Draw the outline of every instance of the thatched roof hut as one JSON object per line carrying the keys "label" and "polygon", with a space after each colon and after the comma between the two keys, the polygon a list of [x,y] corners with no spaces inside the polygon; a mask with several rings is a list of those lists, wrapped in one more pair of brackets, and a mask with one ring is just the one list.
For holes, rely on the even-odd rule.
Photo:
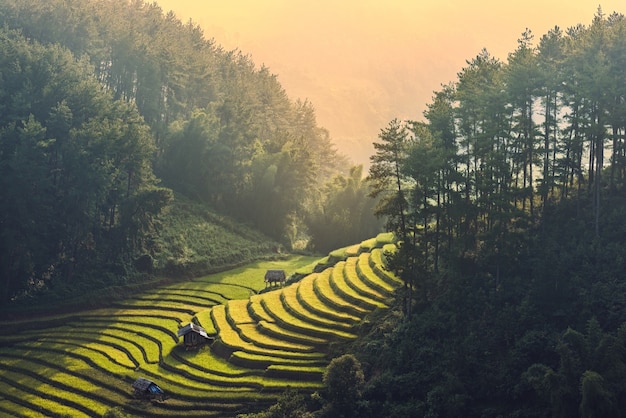
{"label": "thatched roof hut", "polygon": [[212,340],[213,338],[209,336],[204,328],[200,326],[193,323],[189,323],[189,324],[183,327],[178,330],[178,337],[183,337],[184,344],[188,348],[193,348]]}
{"label": "thatched roof hut", "polygon": [[280,284],[284,284],[286,280],[286,274],[284,270],[267,270],[266,274],[265,275],[265,279],[266,287],[269,283],[269,285],[273,285],[277,283]]}

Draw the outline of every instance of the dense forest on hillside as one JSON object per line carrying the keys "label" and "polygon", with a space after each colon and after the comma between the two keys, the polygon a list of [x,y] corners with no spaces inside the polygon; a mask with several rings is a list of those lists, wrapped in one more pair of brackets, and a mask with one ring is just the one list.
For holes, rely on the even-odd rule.
{"label": "dense forest on hillside", "polygon": [[551,30],[536,41],[527,29],[504,63],[483,50],[459,71],[457,80],[436,92],[424,115],[424,122],[392,122],[381,131],[369,176],[376,182],[374,193],[383,196],[378,211],[390,216],[390,225],[405,243],[396,257],[396,267],[406,282],[405,320],[392,331],[377,329],[378,344],[363,345],[360,351],[373,376],[365,390],[375,416],[546,416],[565,417],[620,416],[626,408],[626,341],[623,336],[626,324],[625,242],[626,106],[626,20],[622,14],[604,15],[600,8],[590,25]]}
{"label": "dense forest on hillside", "polygon": [[[458,79],[435,92],[421,122],[393,120],[381,130],[369,174],[373,194],[381,199],[377,211],[401,240],[392,264],[406,284],[395,309],[361,325],[362,338],[346,349],[356,357],[328,367],[326,403],[316,416],[467,417],[620,417],[626,410],[626,245],[625,200],[626,148],[626,20],[622,14],[605,15],[600,8],[589,26],[577,25],[564,31],[556,27],[536,40],[528,29],[504,62],[482,51],[458,72]],[[319,407],[314,400],[288,393],[274,408],[256,416],[277,417],[291,410],[300,417]]]}
{"label": "dense forest on hillside", "polygon": [[[154,4],[138,0],[1,0],[0,5],[1,40],[0,85],[3,106],[0,115],[0,172],[2,176],[0,219],[0,298],[4,303],[15,296],[50,287],[89,287],[125,283],[143,274],[189,274],[188,265],[201,272],[198,261],[189,260],[189,242],[179,242],[178,236],[189,236],[178,217],[189,208],[205,207],[208,212],[200,222],[217,223],[228,232],[238,222],[264,234],[237,230],[256,243],[243,250],[234,243],[232,254],[219,257],[226,264],[245,253],[249,259],[282,247],[307,246],[320,252],[369,237],[381,230],[365,197],[367,189],[358,166],[349,173],[346,157],[337,154],[327,131],[317,125],[313,105],[305,100],[291,100],[268,68],[258,67],[240,51],[225,51],[191,22],[183,23]],[[238,221],[219,222],[222,213]],[[210,247],[215,245],[205,240],[199,247]]]}

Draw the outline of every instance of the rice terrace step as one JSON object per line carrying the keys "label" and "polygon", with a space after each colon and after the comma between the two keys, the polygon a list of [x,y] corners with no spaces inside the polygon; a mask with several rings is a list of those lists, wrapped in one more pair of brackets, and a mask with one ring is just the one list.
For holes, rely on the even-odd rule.
{"label": "rice terrace step", "polygon": [[[321,389],[323,373],[330,361],[329,348],[333,343],[357,339],[354,327],[375,309],[386,309],[401,281],[385,268],[384,250],[393,251],[393,239],[387,234],[332,252],[332,256],[311,263],[314,259],[301,260],[301,265],[267,261],[243,268],[161,287],[103,309],[87,311],[46,321],[0,322],[0,382],[0,416],[100,416],[112,408],[119,408],[132,415],[161,417],[230,416],[247,404],[271,405],[287,387],[310,392]],[[264,275],[267,270],[287,272],[287,285],[265,286]],[[153,396],[141,386],[150,381],[166,395]],[[298,274],[299,280],[289,280],[289,274],[305,266],[311,271]]]}

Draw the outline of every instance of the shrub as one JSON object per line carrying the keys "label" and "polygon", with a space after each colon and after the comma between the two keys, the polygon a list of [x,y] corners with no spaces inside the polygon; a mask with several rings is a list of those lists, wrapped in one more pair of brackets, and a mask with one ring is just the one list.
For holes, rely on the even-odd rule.
{"label": "shrub", "polygon": [[323,378],[323,382],[326,386],[326,399],[329,403],[328,407],[330,415],[341,417],[351,417],[361,416],[361,412],[359,407],[365,382],[364,374],[360,363],[353,354],[346,354],[332,360],[324,374]]}
{"label": "shrub", "polygon": [[307,397],[293,388],[288,388],[279,398],[276,403],[267,410],[259,413],[253,414],[239,415],[238,418],[302,418],[313,417],[314,415],[309,412]]}
{"label": "shrub", "polygon": [[128,415],[124,413],[120,407],[115,407],[110,409],[109,409],[103,414],[103,418],[124,418],[128,417]]}

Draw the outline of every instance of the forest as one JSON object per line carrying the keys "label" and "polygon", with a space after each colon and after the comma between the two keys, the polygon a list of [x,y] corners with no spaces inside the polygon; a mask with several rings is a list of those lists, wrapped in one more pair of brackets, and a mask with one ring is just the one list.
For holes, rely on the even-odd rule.
{"label": "forest", "polygon": [[[266,67],[259,68],[239,51],[225,51],[191,22],[181,23],[173,13],[164,13],[157,5],[142,1],[76,0],[67,1],[5,0],[0,2],[1,54],[0,164],[2,199],[0,210],[0,298],[3,303],[48,292],[63,298],[97,288],[141,282],[146,276],[202,273],[277,252],[276,248],[308,247],[322,252],[376,235],[381,226],[372,213],[362,168],[347,169],[347,158],[337,154],[327,131],[317,125],[311,102],[291,99]],[[208,223],[213,237],[187,237],[197,231],[181,231],[193,222]],[[208,246],[221,248],[220,256],[203,254]],[[234,234],[239,239],[229,246]]]}
{"label": "forest", "polygon": [[374,416],[403,416],[618,417],[626,410],[626,333],[624,266],[625,253],[624,195],[626,110],[625,103],[626,21],[621,14],[604,15],[600,7],[589,26],[577,25],[564,31],[556,27],[536,40],[530,30],[524,31],[504,63],[483,50],[458,72],[457,80],[435,92],[421,122],[393,120],[381,131],[369,175],[373,195],[380,198],[376,213],[387,216],[389,228],[397,233],[401,246],[392,263],[405,282],[404,297],[398,300],[402,319],[393,323],[393,315],[367,330],[371,339],[357,343],[356,351],[369,378],[361,388],[366,410]]}
{"label": "forest", "polygon": [[[389,266],[404,282],[392,310],[377,312],[359,325],[359,339],[335,349],[350,356],[346,364],[332,363],[325,376],[327,405],[320,407],[317,397],[290,392],[277,405],[254,416],[533,417],[619,417],[626,408],[625,182],[626,166],[626,20],[622,14],[597,11],[591,22],[564,29],[556,27],[538,38],[526,29],[504,62],[483,50],[435,93],[421,119],[390,121],[380,132],[368,174],[335,151],[329,133],[317,125],[313,103],[291,100],[267,67],[258,68],[239,51],[225,51],[191,22],[186,24],[143,0],[0,0],[0,182],[0,295],[3,304],[30,300],[40,294],[138,282],[151,275],[199,273],[216,265],[190,261],[190,249],[181,243],[180,219],[191,212],[255,243],[233,258],[240,260],[302,248],[323,253],[375,235],[383,229],[394,232],[399,244]],[[216,262],[223,267],[234,261],[228,253]]]}

